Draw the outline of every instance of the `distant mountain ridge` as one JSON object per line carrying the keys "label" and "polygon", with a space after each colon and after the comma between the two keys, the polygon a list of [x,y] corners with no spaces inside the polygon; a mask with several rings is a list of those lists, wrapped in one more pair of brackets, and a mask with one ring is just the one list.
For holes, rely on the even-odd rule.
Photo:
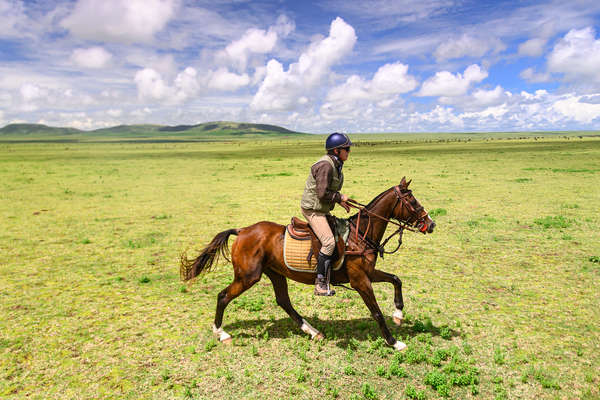
{"label": "distant mountain ridge", "polygon": [[303,133],[294,131],[275,125],[231,122],[227,121],[215,121],[191,125],[178,125],[174,126],[156,125],[123,125],[86,131],[73,128],[61,127],[53,127],[41,124],[32,124],[26,123],[10,124],[0,129],[0,134],[5,136],[38,135],[58,136],[67,135],[102,136],[152,137],[159,136],[230,136],[263,135],[277,136],[282,135],[302,135]]}
{"label": "distant mountain ridge", "polygon": [[19,123],[16,124],[10,124],[0,129],[0,135],[28,135],[34,133],[41,134],[64,135],[68,135],[80,133],[85,132],[74,128],[60,127],[52,127],[41,124]]}

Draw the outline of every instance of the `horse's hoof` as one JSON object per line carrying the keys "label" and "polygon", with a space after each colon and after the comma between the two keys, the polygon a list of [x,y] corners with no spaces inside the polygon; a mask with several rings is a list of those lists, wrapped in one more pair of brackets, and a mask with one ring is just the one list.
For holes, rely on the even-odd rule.
{"label": "horse's hoof", "polygon": [[232,339],[230,336],[229,338],[225,338],[227,339],[221,341],[222,344],[227,345],[232,345]]}
{"label": "horse's hoof", "polygon": [[401,310],[396,309],[393,314],[393,322],[398,326],[402,324],[404,318]]}
{"label": "horse's hoof", "polygon": [[312,340],[322,340],[324,337],[322,333],[318,331],[307,322],[305,321],[307,320],[302,319],[302,321],[301,330],[306,333],[310,335]]}
{"label": "horse's hoof", "polygon": [[217,328],[213,323],[213,332],[217,338],[221,343],[230,344],[232,340],[231,336],[226,332],[221,328],[223,327]]}
{"label": "horse's hoof", "polygon": [[403,350],[407,349],[407,345],[404,343],[400,341],[396,341],[396,343],[392,346],[398,351],[405,351]]}

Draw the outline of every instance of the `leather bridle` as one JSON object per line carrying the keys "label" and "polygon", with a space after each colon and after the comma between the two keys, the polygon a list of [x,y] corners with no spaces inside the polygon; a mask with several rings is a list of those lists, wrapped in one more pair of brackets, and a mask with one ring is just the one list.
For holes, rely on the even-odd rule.
{"label": "leather bridle", "polygon": [[[351,207],[358,209],[356,225],[350,220],[351,225],[354,225],[355,231],[355,241],[359,244],[359,240],[367,244],[372,250],[377,252],[383,258],[385,254],[392,254],[398,251],[402,243],[402,237],[404,229],[414,232],[420,232],[425,233],[429,227],[426,221],[428,214],[421,205],[415,208],[409,199],[413,193],[409,190],[402,191],[399,185],[392,187],[396,196],[396,202],[392,208],[390,217],[385,217],[371,211],[364,205],[352,199],[348,199],[347,203]],[[375,242],[367,236],[371,227],[371,216],[399,227],[380,244]],[[391,219],[396,215],[395,211],[399,204],[406,208],[411,217],[416,216],[403,221],[396,217],[397,222]],[[398,245],[393,251],[385,251],[385,246],[391,238],[398,234]],[[359,230],[361,215],[364,211],[368,218],[367,227],[363,235]],[[347,251],[348,254],[363,254],[367,249],[359,252]]]}

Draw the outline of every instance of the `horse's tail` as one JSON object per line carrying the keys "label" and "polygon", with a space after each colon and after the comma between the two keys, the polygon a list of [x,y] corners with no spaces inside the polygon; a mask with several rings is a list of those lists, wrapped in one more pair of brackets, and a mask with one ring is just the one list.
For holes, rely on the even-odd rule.
{"label": "horse's tail", "polygon": [[185,251],[180,258],[180,274],[181,280],[186,281],[194,278],[203,272],[210,271],[211,268],[220,255],[229,261],[228,254],[229,256],[228,239],[230,235],[239,235],[239,229],[230,229],[217,234],[212,240],[202,251],[199,256],[194,259],[188,259]]}

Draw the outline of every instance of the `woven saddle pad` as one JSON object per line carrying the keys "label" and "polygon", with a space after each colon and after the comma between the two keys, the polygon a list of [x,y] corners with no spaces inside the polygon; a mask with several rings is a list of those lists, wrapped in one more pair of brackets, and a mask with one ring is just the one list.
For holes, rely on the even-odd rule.
{"label": "woven saddle pad", "polygon": [[[292,237],[287,229],[285,230],[284,245],[284,260],[287,267],[291,270],[302,272],[309,272],[316,273],[317,263],[317,254],[311,254],[310,265],[309,266],[308,258],[311,248],[311,240],[299,240]],[[333,271],[340,269],[344,261],[344,257],[342,256],[333,267]]]}

